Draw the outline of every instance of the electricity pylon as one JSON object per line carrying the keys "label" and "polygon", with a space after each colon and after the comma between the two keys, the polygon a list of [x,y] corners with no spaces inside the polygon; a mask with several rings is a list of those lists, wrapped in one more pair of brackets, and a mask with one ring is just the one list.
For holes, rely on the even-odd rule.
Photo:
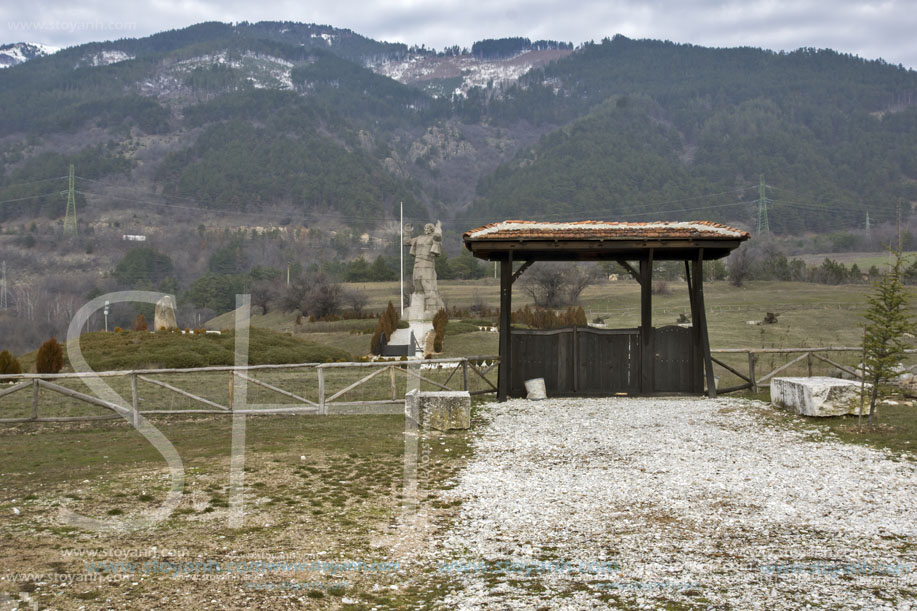
{"label": "electricity pylon", "polygon": [[760,175],[759,196],[759,200],[757,220],[757,234],[768,233],[769,231],[769,224],[767,210],[767,200],[766,196],[764,175]]}
{"label": "electricity pylon", "polygon": [[67,205],[63,228],[65,234],[77,236],[77,220],[76,213],[75,192],[74,165],[70,163],[69,170],[69,182],[67,194]]}

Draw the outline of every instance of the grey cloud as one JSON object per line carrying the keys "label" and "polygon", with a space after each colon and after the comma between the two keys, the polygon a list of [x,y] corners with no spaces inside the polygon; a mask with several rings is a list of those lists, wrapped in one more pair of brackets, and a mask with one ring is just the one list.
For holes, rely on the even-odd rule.
{"label": "grey cloud", "polygon": [[142,36],[203,21],[284,20],[321,23],[349,29],[372,38],[440,48],[453,45],[470,46],[475,40],[508,36],[555,39],[579,43],[621,33],[634,38],[657,38],[708,46],[755,46],[777,50],[791,50],[801,47],[833,48],[839,51],[917,68],[917,13],[906,1],[824,0],[648,0],[583,0],[578,2],[505,0],[484,2],[449,0],[408,0],[377,2],[350,0],[305,3],[281,0],[216,2],[208,0],[160,1],[134,5],[110,0],[84,0],[78,4],[52,0],[23,3],[7,3],[0,7],[0,42],[30,41],[63,46],[89,41]]}

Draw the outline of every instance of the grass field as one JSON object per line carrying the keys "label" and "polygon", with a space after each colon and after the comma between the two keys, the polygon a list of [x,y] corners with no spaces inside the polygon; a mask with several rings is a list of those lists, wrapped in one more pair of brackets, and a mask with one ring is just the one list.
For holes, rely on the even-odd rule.
{"label": "grass field", "polygon": [[[855,264],[865,273],[870,267],[874,265],[881,270],[891,262],[892,258],[889,254],[885,253],[841,252],[843,253],[827,253],[800,255],[798,258],[804,261],[807,265],[814,266],[818,266],[822,264],[826,258],[845,265],[849,267]],[[917,252],[905,252],[903,255],[908,265],[917,258]]]}
{"label": "grass field", "polygon": [[[358,607],[380,605],[386,608],[421,607],[435,592],[436,574],[402,562],[397,542],[413,542],[419,533],[401,531],[405,463],[404,418],[396,416],[332,416],[325,418],[254,416],[246,421],[244,476],[244,522],[240,528],[229,527],[229,472],[232,425],[222,417],[171,418],[156,424],[177,450],[184,464],[184,493],[177,509],[164,522],[135,531],[123,530],[124,519],[144,516],[164,500],[171,480],[159,453],[122,422],[69,425],[29,424],[0,428],[3,481],[0,521],[4,552],[0,558],[0,596],[37,602],[41,608],[211,608],[214,599],[224,608],[340,608],[344,600],[360,601]],[[428,524],[447,518],[454,508],[430,499],[469,457],[468,434],[422,436],[417,450],[417,498]],[[95,533],[63,524],[58,513],[63,509],[109,521],[112,529]],[[310,563],[346,562],[389,563],[386,570],[355,569],[327,570]],[[258,570],[228,570],[229,563],[279,561],[306,563]],[[212,562],[209,569],[184,568],[182,574],[152,563]]]}

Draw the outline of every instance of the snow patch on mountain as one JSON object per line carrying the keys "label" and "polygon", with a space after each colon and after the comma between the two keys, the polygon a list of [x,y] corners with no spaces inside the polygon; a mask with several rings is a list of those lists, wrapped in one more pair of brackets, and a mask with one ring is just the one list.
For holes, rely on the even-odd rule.
{"label": "snow patch on mountain", "polygon": [[239,71],[246,80],[256,89],[294,90],[291,75],[294,63],[279,57],[251,52],[246,52],[240,55],[232,55],[224,51],[219,53],[196,56],[160,68],[152,78],[141,81],[138,85],[142,94],[167,97],[177,94],[183,90],[187,91],[186,79],[196,68],[205,68],[215,65],[223,65]]}
{"label": "snow patch on mountain", "polygon": [[9,44],[0,45],[0,69],[17,65],[36,58],[46,56],[57,52],[61,48],[37,43],[27,43],[22,42]]}
{"label": "snow patch on mountain", "polygon": [[88,66],[93,67],[105,66],[131,60],[136,57],[120,50],[106,50],[100,52],[88,55],[83,58],[81,64],[76,67]]}
{"label": "snow patch on mountain", "polygon": [[470,88],[492,86],[497,88],[509,85],[533,68],[539,67],[568,55],[571,50],[553,49],[549,50],[526,51],[509,58],[499,59],[482,59],[469,54],[454,56],[436,56],[428,54],[414,54],[398,59],[390,59],[368,66],[376,72],[405,84],[422,84],[426,81],[455,80],[458,84],[453,91],[444,92],[449,94],[466,95]]}

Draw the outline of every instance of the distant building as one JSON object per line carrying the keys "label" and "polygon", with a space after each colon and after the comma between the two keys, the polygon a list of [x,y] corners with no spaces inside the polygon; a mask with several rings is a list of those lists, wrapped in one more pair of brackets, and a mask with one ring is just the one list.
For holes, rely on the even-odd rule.
{"label": "distant building", "polygon": [[122,236],[122,241],[130,241],[143,242],[147,240],[147,237],[144,235],[128,235],[126,234]]}

